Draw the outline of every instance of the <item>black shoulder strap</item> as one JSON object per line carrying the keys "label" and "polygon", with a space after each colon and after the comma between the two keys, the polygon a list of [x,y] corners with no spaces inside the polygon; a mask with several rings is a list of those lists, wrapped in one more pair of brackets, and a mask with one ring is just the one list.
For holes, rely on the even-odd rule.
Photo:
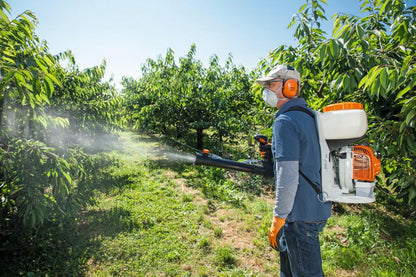
{"label": "black shoulder strap", "polygon": [[315,118],[315,114],[313,112],[306,108],[301,106],[294,106],[292,107],[285,111],[285,112],[294,111],[299,111],[307,113],[307,114],[313,118]]}
{"label": "black shoulder strap", "polygon": [[314,183],[299,169],[299,172],[302,177],[308,182],[318,195],[322,193],[321,189]]}
{"label": "black shoulder strap", "polygon": [[[294,106],[285,111],[285,112],[294,111],[299,111],[304,112],[313,118],[315,118],[315,114],[313,112],[306,108],[299,106]],[[321,194],[322,192],[320,188],[314,183],[299,169],[299,172],[302,177],[308,182],[315,191],[317,194]]]}

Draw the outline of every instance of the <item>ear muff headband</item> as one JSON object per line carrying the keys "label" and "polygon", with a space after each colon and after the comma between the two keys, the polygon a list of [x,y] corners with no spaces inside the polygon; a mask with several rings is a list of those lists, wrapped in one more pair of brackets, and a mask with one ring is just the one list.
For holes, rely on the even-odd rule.
{"label": "ear muff headband", "polygon": [[298,81],[294,79],[287,79],[289,80],[284,80],[282,94],[283,92],[283,96],[287,98],[291,98],[297,95],[298,91]]}

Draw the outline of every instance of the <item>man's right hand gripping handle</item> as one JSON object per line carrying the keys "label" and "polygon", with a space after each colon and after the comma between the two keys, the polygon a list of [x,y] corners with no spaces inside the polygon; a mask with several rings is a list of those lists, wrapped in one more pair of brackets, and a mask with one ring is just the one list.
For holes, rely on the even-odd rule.
{"label": "man's right hand gripping handle", "polygon": [[262,158],[263,165],[266,170],[266,172],[265,177],[269,178],[273,178],[274,177],[273,164],[273,156],[270,143],[268,140],[267,136],[259,134],[256,134],[253,138],[259,142],[259,147],[258,149],[261,154]]}

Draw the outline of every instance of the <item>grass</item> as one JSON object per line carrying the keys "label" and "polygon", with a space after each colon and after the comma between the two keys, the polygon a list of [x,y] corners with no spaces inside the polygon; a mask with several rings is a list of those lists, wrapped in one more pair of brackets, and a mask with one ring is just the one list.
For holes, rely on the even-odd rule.
{"label": "grass", "polygon": [[[90,254],[82,270],[84,275],[91,276],[125,275],[134,276],[206,276],[210,275],[221,276],[254,276],[273,275],[277,268],[277,264],[272,262],[271,257],[277,258],[276,253],[271,252],[265,241],[257,239],[262,246],[259,250],[250,239],[258,236],[258,226],[262,226],[261,233],[266,235],[267,229],[264,218],[264,214],[271,216],[271,205],[261,201],[245,202],[250,197],[230,181],[216,182],[224,172],[220,170],[197,168],[179,163],[167,163],[164,159],[156,160],[149,150],[161,148],[147,138],[139,135],[131,136],[124,136],[125,153],[115,153],[122,165],[116,172],[121,179],[130,179],[130,185],[120,186],[110,193],[97,194],[97,205],[90,208],[80,229],[89,236],[88,240],[98,240],[99,244],[87,250]],[[263,273],[256,268],[267,270]],[[254,253],[260,257],[250,257]]]}
{"label": "grass", "polygon": [[328,223],[326,230],[323,235],[323,257],[326,262],[324,265],[329,273],[335,275],[339,273],[350,273],[356,276],[413,276],[416,269],[416,238],[415,236],[416,232],[415,223],[400,217],[391,215],[382,209],[384,208],[373,204],[352,212],[346,212],[345,214],[331,217]]}
{"label": "grass", "polygon": [[[33,240],[22,240],[21,245],[30,248],[29,258],[23,258],[25,253],[15,256],[22,261],[14,261],[20,268],[7,267],[10,276],[27,276],[31,274],[43,276],[260,276],[277,276],[279,271],[279,255],[268,246],[267,234],[272,214],[274,192],[258,178],[241,173],[230,173],[221,169],[196,167],[180,162],[171,163],[152,154],[161,152],[153,151],[164,147],[155,139],[147,136],[123,132],[121,138],[125,150],[114,152],[114,156],[120,160],[120,165],[112,170],[115,180],[121,180],[112,190],[96,193],[96,204],[92,205],[81,214],[74,225],[68,227],[50,226],[48,234]],[[385,206],[379,204],[363,205],[346,205],[336,204],[333,213],[321,237],[323,264],[327,276],[413,276],[416,271],[416,230],[414,221],[388,211]]]}

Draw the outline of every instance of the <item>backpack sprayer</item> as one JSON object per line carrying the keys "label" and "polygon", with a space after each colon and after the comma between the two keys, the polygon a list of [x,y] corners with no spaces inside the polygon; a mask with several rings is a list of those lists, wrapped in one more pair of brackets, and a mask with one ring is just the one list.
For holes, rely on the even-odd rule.
{"label": "backpack sprayer", "polygon": [[[367,130],[367,117],[362,105],[358,103],[347,102],[330,105],[323,108],[323,112],[313,113],[298,106],[296,110],[305,112],[314,117],[318,133],[321,153],[321,189],[311,182],[307,176],[303,175],[318,194],[322,194],[322,200],[345,203],[369,203],[375,201],[374,190],[376,182],[376,177],[380,172],[380,162],[370,147],[362,145],[351,145],[356,141],[363,137]],[[240,171],[263,176],[267,178],[274,178],[272,148],[266,136],[255,134],[254,139],[259,142],[259,150],[263,159],[255,164],[224,159],[206,150],[201,153],[196,153],[195,165],[203,165]]]}
{"label": "backpack sprayer", "polygon": [[346,203],[369,203],[375,201],[374,190],[376,182],[376,177],[380,172],[380,160],[375,156],[373,151],[370,147],[362,145],[350,145],[364,136],[367,130],[367,117],[361,103],[346,102],[348,103],[338,103],[324,107],[322,113],[316,112],[315,118],[318,132],[321,151],[321,175],[323,200]]}

